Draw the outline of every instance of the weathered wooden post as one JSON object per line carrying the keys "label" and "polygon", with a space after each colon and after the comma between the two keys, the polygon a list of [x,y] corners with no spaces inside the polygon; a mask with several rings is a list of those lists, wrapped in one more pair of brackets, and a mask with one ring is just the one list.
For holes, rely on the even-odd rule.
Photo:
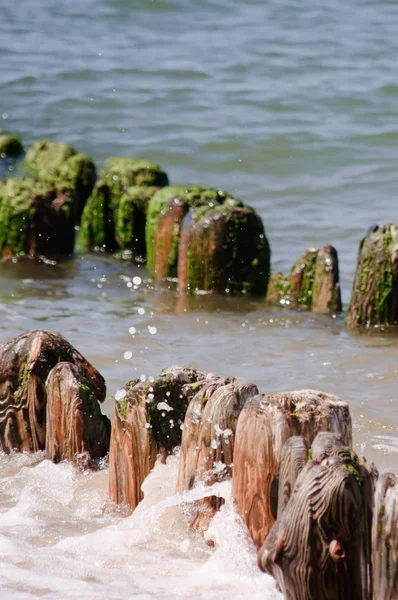
{"label": "weathered wooden post", "polygon": [[182,431],[181,427],[190,398],[194,395],[196,389],[200,388],[205,377],[203,373],[185,367],[172,367],[163,371],[161,375],[152,381],[141,382],[132,381],[121,390],[115,402],[115,414],[112,424],[109,464],[109,496],[113,502],[128,504],[133,511],[143,497],[141,486],[145,478],[149,473],[159,452],[166,456],[181,442]]}
{"label": "weathered wooden post", "polygon": [[58,333],[38,330],[22,334],[10,342],[0,347],[0,448],[8,454],[14,450],[34,452],[45,449],[46,433],[47,394],[45,384],[50,371],[60,362],[65,361],[77,366],[80,376],[87,381],[97,401],[103,402],[106,389],[103,377],[85,358]]}
{"label": "weathered wooden post", "polygon": [[267,289],[270,272],[270,249],[261,218],[253,209],[233,199],[227,201],[222,205],[204,206],[191,211],[186,215],[183,222],[179,248],[178,269],[179,290],[184,293],[193,293],[197,290],[214,291],[224,294],[245,293],[265,296]]}
{"label": "weathered wooden post", "polygon": [[[185,418],[181,446],[180,466],[177,490],[181,492],[191,489],[199,482],[203,482],[207,486],[231,478],[232,472],[235,432],[238,417],[247,399],[258,393],[257,387],[246,380],[238,378],[222,379],[216,377],[210,381],[194,396],[189,405]],[[222,504],[222,499],[214,496],[210,496],[195,502],[191,509],[191,526],[195,529],[203,532],[207,529],[210,521]]]}
{"label": "weathered wooden post", "polygon": [[350,329],[362,326],[385,325],[393,325],[398,323],[398,224],[388,224],[381,226],[375,225],[370,228],[365,238],[360,243],[357,258],[357,263],[350,304],[346,319],[346,325]]}
{"label": "weathered wooden post", "polygon": [[77,365],[67,362],[60,362],[50,371],[46,383],[47,402],[46,421],[46,436],[45,447],[46,457],[56,463],[64,460],[75,461],[81,465],[90,467],[95,466],[107,455],[109,449],[111,425],[109,419],[101,413],[96,388]]}
{"label": "weathered wooden post", "polygon": [[337,252],[333,246],[327,245],[320,248],[311,248],[303,253],[293,266],[288,277],[279,272],[273,271],[271,275],[266,299],[269,304],[288,306],[295,309],[300,308],[307,309],[317,313],[338,313],[342,310],[339,276],[339,269]]}
{"label": "weathered wooden post", "polygon": [[380,478],[376,488],[374,512],[372,530],[372,567],[373,589],[373,600],[398,600],[398,478],[391,473],[385,473]]}
{"label": "weathered wooden post", "polygon": [[358,459],[350,449],[344,446],[342,440],[337,436],[320,434],[313,443],[312,452],[319,460],[312,460],[303,468],[296,481],[294,491],[259,552],[259,564],[262,569],[270,573],[276,578],[285,598],[292,600],[318,600],[326,598],[332,600],[367,600],[369,596],[369,549],[367,531],[367,513],[363,495],[363,480]]}
{"label": "weathered wooden post", "polygon": [[278,481],[283,444],[290,436],[301,435],[309,445],[320,431],[330,431],[339,435],[347,446],[351,446],[351,419],[347,403],[337,397],[313,390],[303,390],[294,392],[269,395],[258,395],[248,401],[241,412],[237,424],[234,453],[234,465],[232,481],[232,491],[238,511],[246,523],[257,549],[262,545],[276,518]]}

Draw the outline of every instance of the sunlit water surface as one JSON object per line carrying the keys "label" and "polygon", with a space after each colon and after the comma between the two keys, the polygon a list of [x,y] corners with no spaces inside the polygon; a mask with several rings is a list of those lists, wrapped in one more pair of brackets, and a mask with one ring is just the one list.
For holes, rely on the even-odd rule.
{"label": "sunlit water surface", "polygon": [[[66,141],[93,155],[98,165],[110,154],[145,157],[163,165],[173,183],[199,183],[225,189],[255,207],[262,216],[272,248],[273,267],[286,272],[305,248],[330,242],[338,248],[344,304],[349,300],[358,242],[372,223],[397,221],[398,88],[396,67],[398,4],[387,0],[337,0],[332,4],[290,1],[184,0],[164,1],[98,0],[22,0],[18,3],[4,2],[1,7],[1,125],[20,133],[27,144],[41,136]],[[108,256],[77,254],[71,259],[54,265],[29,262],[0,265],[0,343],[28,329],[54,329],[65,335],[105,376],[109,391],[103,410],[111,417],[115,392],[133,376],[156,376],[163,367],[182,363],[224,375],[240,375],[256,383],[263,393],[312,387],[336,394],[351,403],[355,449],[376,462],[380,469],[398,470],[397,333],[378,330],[360,334],[347,334],[341,318],[267,309],[261,301],[200,295],[191,299],[179,298],[172,286],[154,289],[144,268]],[[228,500],[212,526],[213,548],[188,530],[185,514],[187,498],[175,497],[177,458],[157,468],[145,484],[145,501],[130,518],[107,502],[107,472],[79,473],[70,465],[52,465],[39,456],[0,457],[0,596],[6,598],[202,598],[275,598],[274,583],[257,570],[254,551],[230,503],[228,483],[216,490]],[[0,168],[13,173],[5,162]]]}

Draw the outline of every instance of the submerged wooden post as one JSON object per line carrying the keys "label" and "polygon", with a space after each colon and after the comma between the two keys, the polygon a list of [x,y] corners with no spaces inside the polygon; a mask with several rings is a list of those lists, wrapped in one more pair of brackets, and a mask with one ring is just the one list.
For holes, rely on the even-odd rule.
{"label": "submerged wooden post", "polygon": [[111,426],[108,417],[102,414],[96,395],[96,391],[90,380],[82,373],[78,366],[67,362],[60,362],[50,372],[46,383],[47,403],[46,426],[46,457],[56,463],[65,460],[75,461],[84,466],[94,466],[107,455],[109,448]]}
{"label": "submerged wooden post", "polygon": [[347,403],[334,396],[311,390],[304,390],[295,392],[256,396],[248,401],[239,416],[236,432],[234,454],[234,465],[232,481],[232,491],[238,511],[246,523],[257,549],[262,545],[276,518],[276,504],[278,481],[283,444],[290,436],[301,435],[310,445],[319,431],[330,431],[340,435],[346,445],[351,447],[351,419]]}
{"label": "submerged wooden post", "polygon": [[374,512],[372,530],[372,550],[373,600],[398,600],[398,478],[390,472],[381,476],[376,488]]}
{"label": "submerged wooden post", "polygon": [[[210,486],[215,483],[231,478],[232,472],[235,431],[238,417],[247,399],[258,393],[257,387],[244,379],[234,378],[228,380],[216,378],[210,382],[192,399],[186,414],[181,445],[181,452],[178,482],[178,491],[182,492],[191,489],[199,482],[204,482],[205,486]],[[223,502],[221,498],[214,496],[210,496],[195,502],[191,507],[191,525],[194,529],[204,532],[207,528],[212,518]]]}
{"label": "submerged wooden post", "polygon": [[97,401],[101,402],[105,399],[106,386],[102,376],[77,350],[58,333],[38,330],[25,333],[0,347],[0,449],[9,454],[14,450],[33,452],[45,449],[46,433],[46,416],[47,396],[45,384],[50,371],[62,360],[76,365],[81,375],[88,381]]}
{"label": "submerged wooden post", "polygon": [[152,381],[141,382],[133,381],[126,385],[115,402],[115,413],[112,426],[109,462],[109,495],[112,501],[129,505],[133,511],[143,497],[141,485],[153,466],[158,452],[167,455],[181,442],[182,425],[189,400],[202,385],[205,375],[195,370],[182,367],[172,367],[163,371],[161,375]]}
{"label": "submerged wooden post", "polygon": [[266,299],[269,304],[274,304],[297,309],[307,309],[317,313],[339,313],[342,308],[339,278],[339,268],[337,251],[332,245],[326,245],[321,248],[312,248],[304,252],[292,267],[290,275],[286,276],[279,272],[273,271],[271,275]]}
{"label": "submerged wooden post", "polygon": [[398,224],[389,224],[381,226],[375,225],[370,228],[365,238],[360,243],[357,258],[357,263],[350,304],[346,319],[346,324],[349,329],[363,326],[386,325],[398,324]]}

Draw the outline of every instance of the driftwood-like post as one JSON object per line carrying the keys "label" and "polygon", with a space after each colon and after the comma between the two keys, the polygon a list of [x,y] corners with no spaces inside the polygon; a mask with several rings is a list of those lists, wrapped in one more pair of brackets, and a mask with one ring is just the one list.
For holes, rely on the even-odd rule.
{"label": "driftwood-like post", "polygon": [[[232,378],[231,380],[217,379],[211,381],[195,395],[188,408],[185,419],[181,447],[180,467],[178,482],[178,491],[182,492],[191,489],[199,482],[203,482],[207,486],[231,478],[232,472],[235,432],[238,417],[247,399],[258,393],[257,387],[244,379]],[[210,496],[194,503],[191,509],[191,526],[195,529],[203,532],[208,528],[210,521],[222,504],[222,499],[215,496]]]}
{"label": "driftwood-like post", "polygon": [[185,367],[172,367],[163,371],[161,375],[152,381],[141,382],[133,381],[126,385],[120,396],[115,403],[115,413],[112,424],[109,464],[109,495],[112,501],[129,505],[133,511],[143,497],[141,485],[153,466],[158,452],[165,456],[172,452],[173,448],[181,443],[182,426],[189,400],[202,385],[201,381],[206,378],[203,373]]}
{"label": "driftwood-like post", "polygon": [[339,435],[347,446],[351,447],[351,419],[347,403],[334,396],[311,390],[304,390],[295,392],[256,396],[248,400],[239,417],[236,432],[234,454],[234,465],[232,481],[232,491],[237,508],[247,525],[257,549],[262,545],[276,518],[278,478],[283,444],[290,436],[301,435],[310,445],[319,431],[330,431]]}
{"label": "driftwood-like post", "polygon": [[285,306],[296,309],[307,309],[317,313],[339,313],[342,308],[339,278],[339,268],[337,251],[333,246],[327,245],[320,248],[311,248],[303,253],[293,266],[288,277],[279,272],[273,271],[270,278],[266,300],[270,304]]}
{"label": "driftwood-like post", "polygon": [[97,391],[90,380],[83,374],[78,366],[67,362],[60,362],[50,372],[46,382],[47,402],[46,429],[46,457],[56,463],[65,460],[75,461],[84,466],[94,466],[107,455],[109,448],[111,426],[108,417],[102,414],[96,395]]}
{"label": "driftwood-like post", "polygon": [[360,243],[357,258],[357,263],[350,304],[346,319],[346,324],[349,329],[364,326],[370,326],[382,324],[389,325],[398,323],[398,224],[388,224],[381,226],[375,225],[370,228],[365,238]]}
{"label": "driftwood-like post", "polygon": [[369,577],[368,564],[369,550],[367,534],[367,513],[363,498],[363,480],[358,459],[354,453],[344,446],[341,438],[328,434],[314,440],[313,453],[319,460],[312,460],[300,473],[294,490],[283,512],[279,515],[259,553],[259,564],[262,569],[270,573],[276,578],[285,598],[292,600],[313,600],[317,599],[342,600],[367,600],[369,596]]}
{"label": "driftwood-like post", "polygon": [[270,273],[270,249],[261,218],[253,209],[237,201],[230,199],[222,205],[210,205],[198,208],[189,212],[183,221],[179,247],[178,266],[179,292],[194,294],[196,290],[215,291],[223,294],[246,293],[265,296]]}
{"label": "driftwood-like post", "polygon": [[373,581],[373,600],[398,600],[398,478],[389,472],[381,476],[376,488],[374,512],[372,530],[372,559]]}
{"label": "driftwood-like post", "polygon": [[58,333],[38,330],[22,334],[10,342],[0,347],[0,448],[8,454],[14,450],[33,452],[44,450],[46,438],[46,414],[47,396],[45,384],[50,371],[60,362],[66,361],[77,366],[81,375],[88,381],[97,401],[103,402],[106,389],[103,377],[85,358]]}

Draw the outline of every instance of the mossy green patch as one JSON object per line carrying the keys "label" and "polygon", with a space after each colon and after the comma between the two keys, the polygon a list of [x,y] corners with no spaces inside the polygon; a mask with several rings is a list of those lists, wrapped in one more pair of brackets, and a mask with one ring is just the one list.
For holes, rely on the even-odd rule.
{"label": "mossy green patch", "polygon": [[57,183],[62,182],[73,187],[76,198],[76,211],[75,220],[78,222],[87,199],[91,194],[96,178],[96,173],[95,166],[91,157],[80,153],[71,145],[60,142],[55,142],[47,140],[39,140],[32,145],[27,152],[25,162],[30,172],[37,178]]}
{"label": "mossy green patch", "polygon": [[75,230],[73,217],[74,197],[73,189],[67,185],[55,184],[28,178],[21,179],[11,178],[0,184],[0,253],[4,256],[17,255],[23,253],[69,253],[73,251]]}
{"label": "mossy green patch", "polygon": [[123,194],[132,186],[147,186],[160,188],[168,185],[168,178],[166,173],[157,165],[149,161],[145,160],[121,157],[110,157],[105,162],[101,172],[101,176],[108,185],[111,191],[112,206],[115,211]]}
{"label": "mossy green patch", "polygon": [[134,257],[145,257],[146,253],[145,232],[147,211],[150,200],[156,192],[158,188],[147,186],[135,186],[127,189],[127,191],[122,195],[116,211],[115,224],[115,235],[117,243],[122,251],[128,250],[132,252]]}
{"label": "mossy green patch", "polygon": [[364,325],[368,326],[380,324],[388,325],[398,323],[398,263],[397,258],[398,226],[394,224],[389,224],[373,228],[360,243],[357,260],[357,266],[350,305],[346,319],[346,325],[350,328]]}
{"label": "mossy green patch", "polygon": [[88,250],[101,250],[112,251],[116,249],[114,220],[113,213],[111,206],[111,196],[109,187],[104,181],[100,180],[96,184],[90,197],[87,202],[83,211],[81,222],[80,243],[81,247]]}
{"label": "mossy green patch", "polygon": [[21,141],[19,136],[6,134],[0,134],[0,157],[3,158],[8,157],[12,158],[16,158],[25,152]]}
{"label": "mossy green patch", "polygon": [[272,271],[269,280],[266,299],[267,303],[274,305],[278,305],[282,303],[290,302],[289,295],[291,287],[290,279],[281,273],[280,272]]}

